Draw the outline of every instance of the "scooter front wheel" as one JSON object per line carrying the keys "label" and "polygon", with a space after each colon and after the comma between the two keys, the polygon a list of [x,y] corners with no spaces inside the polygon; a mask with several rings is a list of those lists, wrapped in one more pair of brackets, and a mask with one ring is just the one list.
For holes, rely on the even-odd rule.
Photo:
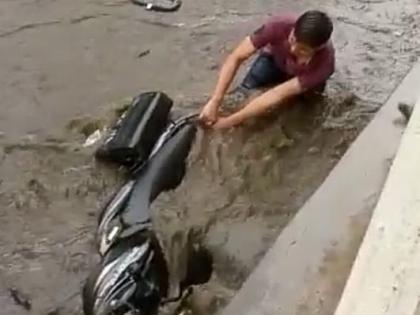
{"label": "scooter front wheel", "polygon": [[[98,299],[95,295],[95,285],[102,270],[102,267],[99,263],[92,271],[88,277],[83,287],[82,292],[82,297],[83,311],[84,315],[99,315],[95,311],[95,301]],[[116,310],[110,310],[105,313],[101,312],[101,315],[138,315],[133,311],[129,309],[131,308],[126,307],[124,308],[120,308]]]}

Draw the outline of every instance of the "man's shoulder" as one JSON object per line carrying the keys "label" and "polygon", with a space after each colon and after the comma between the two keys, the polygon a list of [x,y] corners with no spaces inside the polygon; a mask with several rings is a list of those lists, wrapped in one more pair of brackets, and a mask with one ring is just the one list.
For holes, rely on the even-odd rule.
{"label": "man's shoulder", "polygon": [[266,34],[273,40],[271,41],[281,40],[288,36],[288,35],[293,28],[297,20],[297,16],[292,14],[288,14],[284,14],[272,15],[266,21],[266,22],[262,28],[264,29]]}
{"label": "man's shoulder", "polygon": [[298,18],[298,15],[293,13],[281,13],[283,14],[278,14],[270,16],[268,19],[267,23],[270,24],[275,24],[285,26],[294,26]]}
{"label": "man's shoulder", "polygon": [[335,60],[335,50],[332,42],[331,40],[318,52],[313,60],[313,65],[315,66],[324,65],[333,66],[334,68]]}
{"label": "man's shoulder", "polygon": [[335,49],[331,38],[327,43],[324,49],[325,49],[325,50],[329,57],[334,59],[335,57]]}

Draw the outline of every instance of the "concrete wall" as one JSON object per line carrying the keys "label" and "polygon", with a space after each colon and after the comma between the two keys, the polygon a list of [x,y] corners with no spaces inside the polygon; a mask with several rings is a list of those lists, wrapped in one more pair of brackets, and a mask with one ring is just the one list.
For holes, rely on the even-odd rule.
{"label": "concrete wall", "polygon": [[375,209],[365,237],[356,259],[341,300],[335,315],[377,315],[381,314],[396,315],[415,315],[420,313],[420,153],[420,100],[419,100],[410,119],[380,198]]}
{"label": "concrete wall", "polygon": [[224,310],[223,315],[257,315],[274,314],[278,315],[333,314],[339,300],[370,218],[372,212],[382,188],[391,163],[398,149],[404,125],[397,122],[400,118],[397,108],[399,102],[415,102],[418,82],[420,77],[420,65],[414,67],[373,120],[363,131],[325,181],[303,207],[279,237],[228,307]]}

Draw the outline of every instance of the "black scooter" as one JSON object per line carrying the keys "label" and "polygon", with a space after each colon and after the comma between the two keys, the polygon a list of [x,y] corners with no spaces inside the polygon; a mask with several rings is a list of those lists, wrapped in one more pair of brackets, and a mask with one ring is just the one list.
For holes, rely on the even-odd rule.
{"label": "black scooter", "polygon": [[[137,136],[137,141],[128,141],[124,136],[124,142],[133,144],[128,165],[132,176],[104,206],[99,217],[96,238],[98,250],[102,258],[101,262],[90,275],[83,289],[83,307],[85,315],[116,315],[131,314],[152,315],[157,314],[160,305],[181,300],[190,293],[191,286],[207,282],[211,276],[212,268],[212,257],[204,248],[191,242],[189,247],[185,249],[187,258],[185,275],[177,284],[179,289],[177,296],[169,296],[170,278],[168,265],[158,240],[153,230],[153,225],[151,220],[150,205],[161,192],[176,188],[181,182],[185,174],[187,158],[196,133],[196,127],[193,121],[196,115],[185,116],[175,121],[169,121],[164,129],[161,124],[149,124],[150,127],[141,129],[144,137],[139,136],[138,126],[145,125],[144,121],[139,123],[131,118],[136,112],[139,120],[160,116],[159,122],[165,121],[164,115],[169,115],[168,104],[173,105],[163,93],[152,93],[145,98],[141,96],[135,100],[130,112],[120,121],[111,136],[99,150],[101,156],[113,156],[110,148],[122,147],[115,144],[119,133],[131,129],[131,139]],[[158,137],[154,136],[154,146],[150,147],[150,134],[157,134],[156,130],[150,130],[157,127],[164,131]],[[146,133],[149,137],[148,148],[143,146]],[[134,160],[135,152],[143,152],[137,155],[138,159]],[[117,154],[117,160],[121,161],[122,154]],[[139,110],[144,115],[138,115]],[[149,154],[146,158],[144,152]]]}

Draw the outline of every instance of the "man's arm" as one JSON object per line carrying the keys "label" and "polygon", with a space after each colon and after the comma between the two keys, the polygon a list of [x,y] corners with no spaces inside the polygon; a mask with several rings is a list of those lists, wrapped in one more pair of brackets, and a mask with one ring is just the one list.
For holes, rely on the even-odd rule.
{"label": "man's arm", "polygon": [[253,44],[249,36],[248,35],[227,58],[221,69],[218,81],[212,96],[212,98],[218,100],[222,100],[234,77],[240,65],[257,51]]}
{"label": "man's arm", "polygon": [[228,128],[237,125],[250,118],[258,116],[269,109],[282,104],[286,99],[299,94],[303,92],[303,88],[302,88],[298,78],[293,78],[267,91],[256,98],[239,111],[227,117],[219,119],[214,126],[214,128],[219,129]]}
{"label": "man's arm", "polygon": [[223,98],[231,83],[240,65],[251,56],[255,53],[257,49],[254,46],[249,36],[241,42],[233,52],[229,55],[224,63],[220,72],[218,80],[214,91],[209,101],[204,107],[200,117],[202,119],[206,122],[213,123],[217,120],[217,111],[223,100]]}

